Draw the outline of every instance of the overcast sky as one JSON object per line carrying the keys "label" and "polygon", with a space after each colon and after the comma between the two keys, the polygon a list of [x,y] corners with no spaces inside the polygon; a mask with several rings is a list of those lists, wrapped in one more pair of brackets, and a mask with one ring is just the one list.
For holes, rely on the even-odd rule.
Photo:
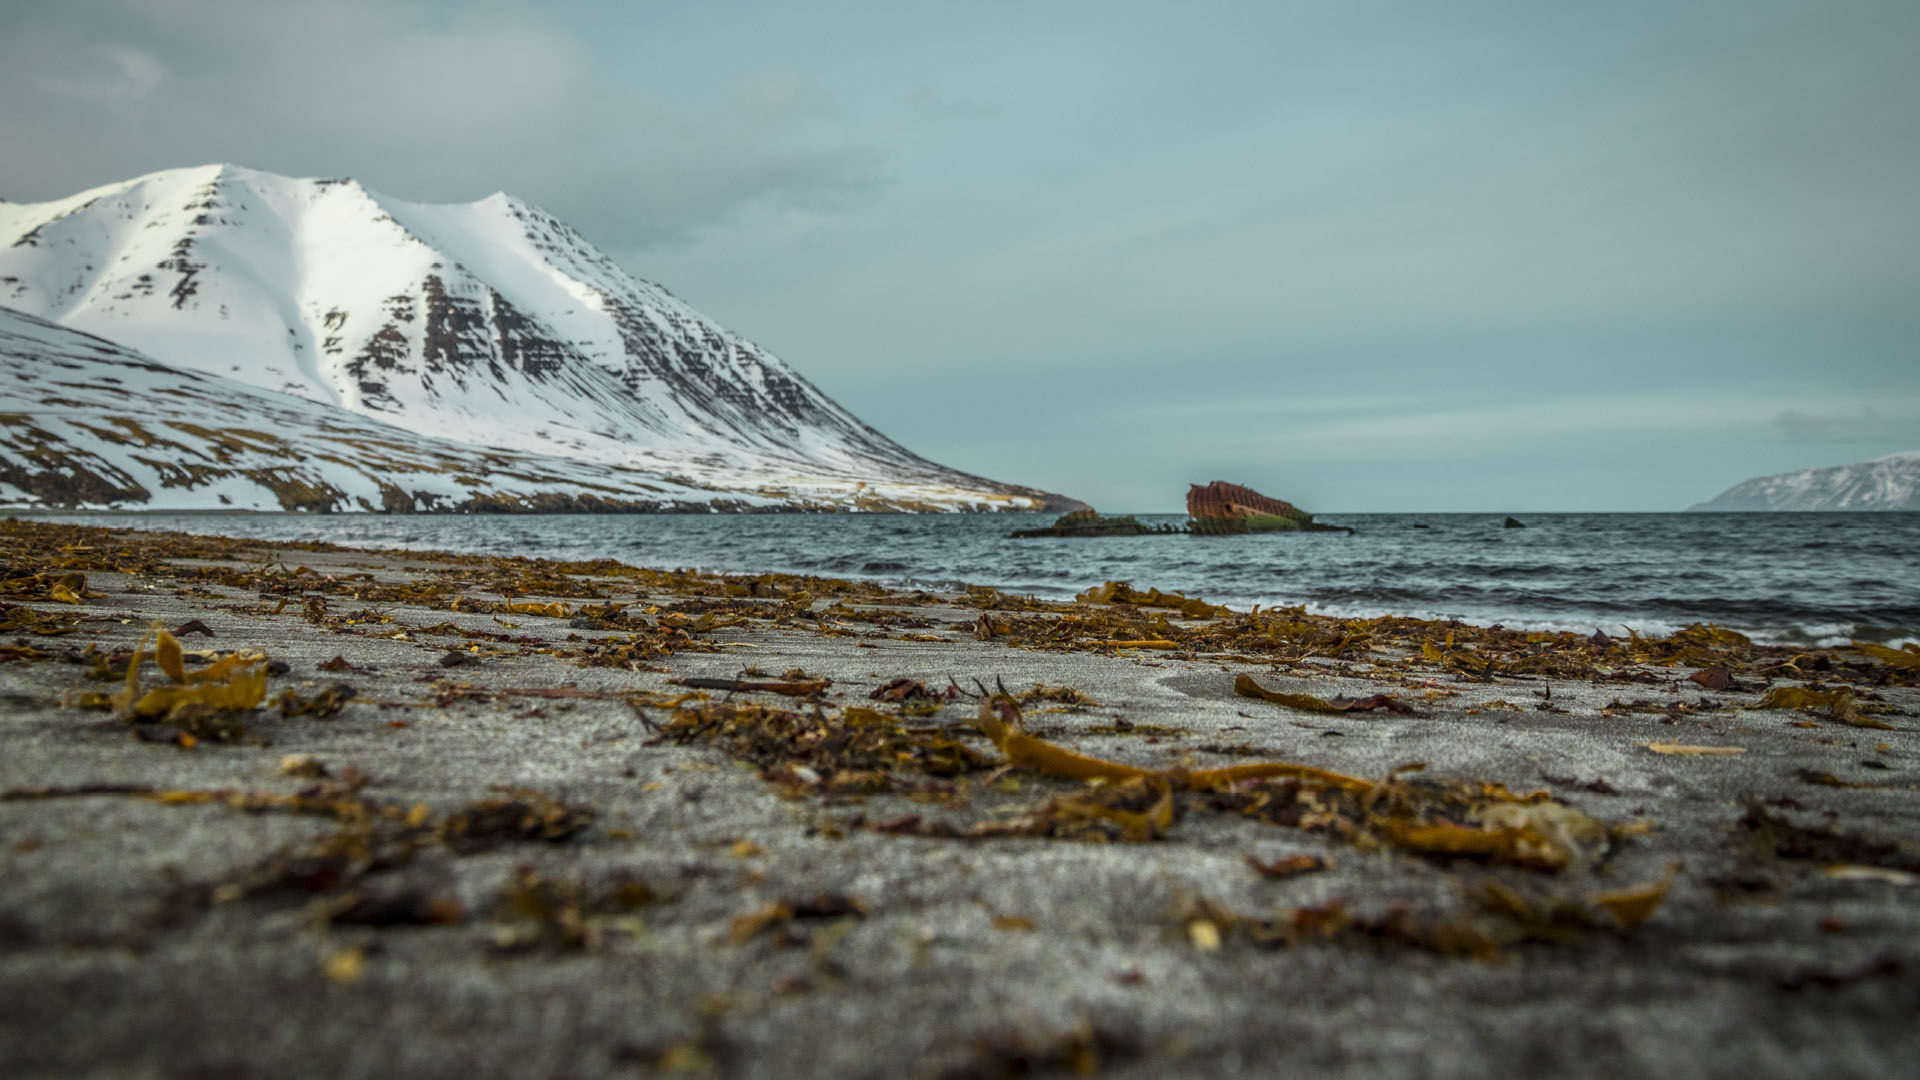
{"label": "overcast sky", "polygon": [[1069,493],[1111,510],[1178,510],[1188,482],[1234,479],[1317,511],[1681,509],[1749,476],[1920,449],[1920,4],[1909,0],[1298,3],[969,2],[730,3],[372,0],[66,0],[0,5],[0,197],[39,200],[162,168],[225,161],[295,175],[346,175],[403,200],[464,201],[504,189],[549,208],[628,266],[783,357],[858,415],[928,457],[989,476]]}

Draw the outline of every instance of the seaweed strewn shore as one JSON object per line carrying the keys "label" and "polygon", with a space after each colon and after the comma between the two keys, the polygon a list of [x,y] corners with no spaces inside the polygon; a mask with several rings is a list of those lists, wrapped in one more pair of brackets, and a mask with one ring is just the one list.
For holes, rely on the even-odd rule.
{"label": "seaweed strewn shore", "polygon": [[980,588],[938,595],[814,577],[647,570],[616,563],[397,552],[6,521],[0,615],[5,754],[0,756],[0,1064],[8,1072],[579,1074],[661,1069],[752,1075],[992,1075],[1048,1068],[1262,1074],[1284,1065],[1363,1072],[1793,1071],[1799,1061],[1856,1074],[1896,1072],[1920,1047],[1908,1021],[1920,997],[1913,886],[1920,883],[1919,653],[1866,643],[1835,649],[1768,648],[1704,623],[1668,637],[1548,634],[1403,618],[1337,619],[1290,608],[1249,612],[1114,581],[1060,603]]}

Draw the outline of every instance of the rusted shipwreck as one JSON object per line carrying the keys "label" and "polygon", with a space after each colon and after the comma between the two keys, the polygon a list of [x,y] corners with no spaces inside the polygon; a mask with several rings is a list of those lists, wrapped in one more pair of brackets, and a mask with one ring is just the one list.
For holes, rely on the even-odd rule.
{"label": "rusted shipwreck", "polygon": [[1094,537],[1187,534],[1206,536],[1299,531],[1353,532],[1350,528],[1316,523],[1312,515],[1285,501],[1269,498],[1244,486],[1218,481],[1205,485],[1192,485],[1187,498],[1189,518],[1188,524],[1149,526],[1130,516],[1103,517],[1091,508],[1083,508],[1063,516],[1045,528],[1016,531],[1010,535],[1014,538]]}
{"label": "rusted shipwreck", "polygon": [[1215,480],[1211,484],[1191,486],[1187,498],[1190,532],[1197,535],[1213,535],[1297,531],[1352,531],[1344,527],[1323,525],[1314,522],[1312,515],[1285,501],[1267,497],[1247,487]]}

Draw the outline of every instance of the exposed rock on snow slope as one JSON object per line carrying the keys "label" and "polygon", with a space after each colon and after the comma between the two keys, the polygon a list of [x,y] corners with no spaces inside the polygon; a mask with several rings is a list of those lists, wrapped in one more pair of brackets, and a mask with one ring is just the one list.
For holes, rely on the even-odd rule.
{"label": "exposed rock on snow slope", "polygon": [[1802,470],[1743,481],[1711,500],[1689,508],[1694,511],[1920,511],[1920,451],[1908,451],[1850,465]]}
{"label": "exposed rock on snow slope", "polygon": [[231,379],[174,368],[97,338],[0,307],[0,500],[9,504],[124,505],[160,509],[227,507],[238,509],[702,509],[714,492],[664,482],[618,466],[475,447],[419,435],[331,406],[252,388]]}
{"label": "exposed rock on snow slope", "polygon": [[553,216],[504,194],[462,205],[424,205],[381,197],[350,180],[297,180],[231,165],[163,171],[44,204],[0,203],[0,304],[138,350],[153,361],[369,418],[423,437],[646,478],[656,487],[634,486],[629,497],[650,502],[660,490],[684,491],[696,500],[854,508],[1040,508],[1050,497],[944,468],[917,456],[851,415],[774,356],[704,318],[658,286],[635,279]]}

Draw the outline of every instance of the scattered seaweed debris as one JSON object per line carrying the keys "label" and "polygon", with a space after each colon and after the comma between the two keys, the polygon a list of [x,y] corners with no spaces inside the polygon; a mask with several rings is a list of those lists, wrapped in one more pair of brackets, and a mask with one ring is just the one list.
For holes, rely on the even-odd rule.
{"label": "scattered seaweed debris", "polygon": [[735,692],[765,692],[792,697],[814,697],[822,694],[833,685],[830,679],[807,677],[804,672],[795,671],[785,679],[766,681],[704,677],[685,677],[666,680],[671,685],[685,686],[690,689]]}
{"label": "scattered seaweed debris", "polygon": [[[809,791],[832,793],[928,792],[941,790],[940,780],[993,768],[999,763],[945,733],[910,729],[902,717],[855,706],[845,707],[834,720],[818,709],[806,714],[748,704],[703,703],[678,709],[659,730],[662,737],[679,743],[706,742],[759,767],[762,778],[797,793]],[[905,772],[918,773],[924,780],[902,776]]]}
{"label": "scattered seaweed debris", "polygon": [[[1027,733],[1016,700],[998,692],[983,701],[975,725],[1005,757],[1005,764],[1088,786],[1056,796],[1013,818],[963,827],[914,814],[862,825],[884,834],[975,839],[1016,836],[1143,843],[1163,837],[1188,809],[1203,808],[1315,832],[1355,846],[1392,849],[1444,862],[1462,861],[1552,874],[1589,871],[1610,854],[1623,834],[1543,792],[1517,794],[1495,783],[1407,778],[1421,767],[1406,766],[1378,782],[1290,762],[1259,762],[1205,770],[1155,770],[1078,754]],[[827,794],[956,792],[933,781],[1001,765],[942,731],[910,730],[902,719],[851,705],[832,718],[820,707],[807,714],[758,706],[706,703],[678,709],[659,730],[664,739],[707,742],[759,767],[761,776],[796,795],[811,792]]]}
{"label": "scattered seaweed debris", "polygon": [[1377,694],[1355,699],[1344,698],[1324,699],[1310,695],[1278,692],[1260,686],[1251,676],[1243,674],[1236,678],[1233,689],[1237,695],[1266,701],[1278,705],[1299,710],[1328,713],[1366,712],[1378,709],[1405,715],[1421,715],[1408,704],[1391,695]]}
{"label": "scattered seaweed debris", "polygon": [[437,837],[448,848],[461,855],[487,851],[506,843],[533,841],[551,843],[564,843],[591,825],[597,816],[591,807],[564,803],[540,792],[527,789],[510,789],[502,796],[481,801],[450,814],[439,825]]}
{"label": "scattered seaweed debris", "polygon": [[950,684],[945,690],[930,690],[922,680],[900,677],[880,686],[869,692],[868,696],[870,700],[897,705],[903,716],[912,717],[930,716],[939,712],[950,702],[958,698],[961,693],[957,685]]}
{"label": "scattered seaweed debris", "polygon": [[1799,769],[1793,774],[1803,782],[1819,786],[1868,790],[1882,790],[1889,789],[1894,785],[1882,783],[1848,780],[1826,771],[1809,769]]}
{"label": "scattered seaweed debris", "polygon": [[349,701],[357,696],[357,690],[352,686],[342,683],[335,683],[307,697],[302,696],[292,689],[284,690],[276,700],[281,715],[286,718],[308,716],[318,719],[327,719],[338,715]]}
{"label": "scattered seaweed debris", "polygon": [[410,865],[428,836],[424,829],[403,819],[369,815],[348,818],[342,829],[312,841],[290,844],[251,865],[217,880],[208,887],[211,902],[228,903],[259,896],[283,893],[334,894],[357,899],[369,875]]}
{"label": "scattered seaweed debris", "polygon": [[945,691],[930,691],[924,681],[907,677],[898,677],[871,690],[868,695],[869,700],[893,703],[924,701],[946,702],[959,696],[958,686],[951,686]]}
{"label": "scattered seaweed debris", "polygon": [[11,662],[34,662],[54,659],[55,654],[51,653],[27,643],[22,639],[17,639],[15,643],[0,645],[0,663]]}
{"label": "scattered seaweed debris", "polygon": [[1756,710],[1777,709],[1793,709],[1808,712],[1846,725],[1892,731],[1894,726],[1867,714],[1868,709],[1885,707],[1872,704],[1863,705],[1858,694],[1850,689],[1827,690],[1814,687],[1801,686],[1797,687],[1775,687],[1769,690],[1758,703],[1749,707]]}
{"label": "scattered seaweed debris", "polygon": [[1206,900],[1190,903],[1175,915],[1197,946],[1212,951],[1229,935],[1261,948],[1290,948],[1318,942],[1414,948],[1438,954],[1494,961],[1508,948],[1525,942],[1566,943],[1594,933],[1627,934],[1641,925],[1661,907],[1680,869],[1673,863],[1659,880],[1625,888],[1594,889],[1586,880],[1572,884],[1488,878],[1466,884],[1466,904],[1454,910],[1423,910],[1411,902],[1395,901],[1374,912],[1363,911],[1345,896],[1291,908],[1266,917],[1241,915]]}
{"label": "scattered seaweed debris", "polygon": [[1889,839],[1839,829],[1831,814],[1821,824],[1802,824],[1760,798],[1749,798],[1737,828],[1750,837],[1756,849],[1782,859],[1807,861],[1828,866],[1862,866],[1920,874],[1920,855]]}
{"label": "scattered seaweed debris", "polygon": [[10,575],[0,581],[0,596],[17,599],[48,600],[77,606],[83,604],[85,599],[104,597],[101,593],[90,593],[87,588],[87,579],[84,573],[70,571],[65,573],[44,572]]}
{"label": "scattered seaweed debris", "polygon": [[1749,795],[1741,818],[1732,827],[1736,857],[1730,869],[1710,881],[1721,901],[1770,900],[1779,896],[1804,874],[1816,870],[1830,878],[1897,882],[1905,885],[1920,880],[1920,853],[1890,838],[1842,828],[1834,814],[1812,814],[1793,798],[1765,799]]}
{"label": "scattered seaweed debris", "polygon": [[[1277,824],[1314,830],[1355,845],[1392,848],[1443,860],[1466,859],[1547,872],[1591,868],[1610,851],[1618,837],[1614,830],[1542,791],[1520,796],[1497,784],[1482,782],[1427,782],[1400,778],[1401,773],[1419,771],[1411,765],[1378,782],[1287,762],[1254,763],[1200,771],[1156,771],[1079,755],[1024,733],[1017,703],[998,693],[982,704],[977,725],[1013,763],[1056,778],[1112,784],[1160,780],[1205,797],[1207,805]],[[1158,833],[1136,829],[1130,837]]]}
{"label": "scattered seaweed debris", "polygon": [[1190,598],[1178,593],[1164,593],[1156,588],[1141,593],[1125,581],[1109,581],[1103,584],[1091,587],[1076,596],[1076,602],[1085,604],[1102,603],[1132,606],[1138,608],[1158,608],[1176,610],[1188,618],[1208,619],[1230,615],[1231,611],[1223,606],[1213,605],[1199,598]]}
{"label": "scattered seaweed debris", "polygon": [[1100,704],[1084,692],[1070,686],[1050,686],[1036,681],[1031,689],[1017,696],[1017,702],[1024,706],[1042,702],[1052,702],[1072,708],[1095,708]]}
{"label": "scattered seaweed debris", "polygon": [[1644,745],[1646,749],[1655,753],[1668,756],[1738,756],[1746,753],[1745,747],[1722,745],[1692,745],[1667,742],[1651,742]]}
{"label": "scattered seaweed debris", "polygon": [[[928,626],[923,617],[872,610],[874,605],[922,605],[935,599],[923,593],[899,594],[870,583],[778,574],[724,575],[636,568],[609,560],[578,562],[437,553],[433,570],[412,581],[376,581],[368,574],[322,573],[283,562],[291,552],[345,550],[321,543],[277,543],[25,521],[0,521],[0,555],[7,559],[8,579],[45,584],[67,574],[100,572],[257,592],[260,602],[234,611],[253,614],[288,611],[336,633],[460,637],[547,652],[577,665],[642,670],[679,651],[715,651],[712,632],[746,621],[805,626],[829,635],[852,633],[851,622]],[[1746,680],[1845,683],[1858,687],[1920,685],[1920,651],[1859,643],[1835,650],[1761,646],[1727,629],[1698,623],[1664,638],[1533,632],[1400,617],[1353,619],[1310,614],[1298,606],[1235,612],[1199,601],[1115,582],[1089,590],[1105,599],[1063,604],[973,587],[953,602],[993,614],[972,628],[977,635],[1017,647],[1104,653],[1133,648],[1228,657],[1248,663],[1291,664],[1308,660],[1365,662],[1369,678],[1390,682],[1437,673],[1481,681],[1545,679],[1666,684],[1671,679],[1657,668],[1725,669],[1735,688]],[[449,623],[410,628],[372,605],[392,604],[506,614],[506,603],[551,603],[550,597],[592,602],[572,612],[619,632],[562,644]],[[18,605],[0,608],[0,633],[70,634],[89,615],[67,604],[49,613]],[[1854,711],[1871,719],[1877,712],[1862,694]],[[615,590],[636,590],[636,602],[608,599]],[[507,599],[478,598],[478,589]],[[420,553],[391,552],[413,561]]]}
{"label": "scattered seaweed debris", "polygon": [[1529,631],[1396,616],[1345,618],[1309,614],[1300,606],[1240,612],[1116,580],[1093,587],[1069,605],[975,589],[957,602],[983,610],[967,627],[978,637],[1023,648],[1105,653],[1126,646],[1172,650],[1176,656],[1215,656],[1246,663],[1296,664],[1308,660],[1365,662],[1367,679],[1403,684],[1408,677],[1441,674],[1480,682],[1556,680],[1670,685],[1673,677],[1658,668],[1722,668],[1738,678],[1846,681],[1863,686],[1920,684],[1920,669],[1907,669],[1833,649],[1805,652],[1785,647],[1755,645],[1741,634],[1708,624],[1692,624],[1665,638]]}
{"label": "scattered seaweed debris", "polygon": [[[156,619],[128,661],[123,690],[105,699],[116,717],[136,725],[136,732],[149,741],[170,741],[189,748],[198,740],[232,742],[246,736],[242,718],[265,700],[269,665],[264,653],[229,653],[196,672],[185,669],[183,649],[176,638]],[[143,684],[141,668],[150,657],[168,681],[149,690]],[[80,704],[94,704],[92,695],[81,695]]]}
{"label": "scattered seaweed debris", "polygon": [[1428,912],[1406,902],[1391,903],[1375,914],[1359,910],[1345,897],[1337,897],[1322,902],[1283,909],[1268,917],[1237,914],[1219,905],[1202,902],[1177,916],[1195,945],[1208,951],[1218,951],[1225,940],[1238,939],[1262,949],[1294,948],[1319,943],[1359,946],[1412,948],[1441,955],[1493,960],[1525,937],[1510,922],[1478,911]]}
{"label": "scattered seaweed debris", "polygon": [[1247,863],[1260,877],[1268,879],[1286,879],[1302,875],[1331,869],[1333,864],[1328,860],[1318,855],[1298,854],[1265,861],[1251,854],[1246,856]]}
{"label": "scattered seaweed debris", "polygon": [[73,633],[80,627],[81,619],[79,615],[61,611],[45,612],[31,607],[0,602],[0,632],[51,637]]}
{"label": "scattered seaweed debris", "polygon": [[1711,691],[1721,692],[1736,689],[1737,685],[1726,667],[1717,664],[1695,672],[1689,676],[1689,680]]}
{"label": "scattered seaweed debris", "polygon": [[775,901],[734,918],[729,925],[729,935],[734,944],[742,944],[764,934],[770,934],[777,947],[789,947],[808,943],[810,936],[804,924],[866,917],[868,906],[855,897],[834,893],[822,893],[811,897]]}
{"label": "scattered seaweed debris", "polygon": [[539,874],[531,865],[517,866],[499,893],[489,947],[497,953],[522,954],[537,951],[578,951],[596,949],[612,934],[636,935],[643,929],[635,913],[662,900],[662,895],[644,881],[622,874],[592,888],[578,880],[556,879]]}
{"label": "scattered seaweed debris", "polygon": [[1893,668],[1905,671],[1920,671],[1920,643],[1908,642],[1897,650],[1884,645],[1856,640],[1851,642],[1852,649],[1874,658]]}
{"label": "scattered seaweed debris", "polygon": [[[249,813],[279,812],[331,818],[339,829],[318,838],[290,843],[249,864],[206,882],[180,885],[162,904],[166,921],[175,921],[208,906],[285,895],[314,897],[308,920],[313,924],[373,927],[444,926],[465,922],[467,912],[456,896],[390,881],[387,874],[413,865],[425,851],[437,847],[457,856],[488,851],[505,844],[558,843],[572,838],[594,820],[592,808],[565,804],[538,792],[518,790],[459,809],[437,822],[425,804],[406,806],[367,797],[370,778],[349,767],[336,779],[299,761],[282,762],[285,773],[322,778],[292,794],[224,789],[168,789],[148,785],[104,784],[0,790],[0,802],[110,796],[142,798],[165,806],[223,806]],[[576,889],[571,895],[585,898],[575,906],[590,913],[629,908],[656,899],[644,884],[617,877],[606,889],[588,895]],[[539,943],[553,942],[553,927],[543,925],[537,933]]]}
{"label": "scattered seaweed debris", "polygon": [[1673,862],[1662,877],[1644,885],[1581,892],[1543,887],[1537,882],[1523,884],[1491,879],[1481,883],[1479,899],[1484,906],[1510,918],[1526,940],[1557,942],[1595,931],[1625,932],[1634,929],[1651,917],[1664,901],[1682,866]]}
{"label": "scattered seaweed debris", "polygon": [[1079,792],[1059,796],[1009,822],[994,822],[968,830],[968,837],[1027,836],[1103,842],[1117,841],[1139,843],[1163,838],[1178,818],[1172,783],[1164,777],[1138,777],[1116,783],[1092,785]]}
{"label": "scattered seaweed debris", "polygon": [[419,888],[399,888],[380,892],[362,891],[346,894],[323,906],[315,913],[315,921],[335,926],[358,926],[382,929],[407,926],[439,926],[458,925],[465,922],[467,914],[464,906],[456,896],[440,895]]}

